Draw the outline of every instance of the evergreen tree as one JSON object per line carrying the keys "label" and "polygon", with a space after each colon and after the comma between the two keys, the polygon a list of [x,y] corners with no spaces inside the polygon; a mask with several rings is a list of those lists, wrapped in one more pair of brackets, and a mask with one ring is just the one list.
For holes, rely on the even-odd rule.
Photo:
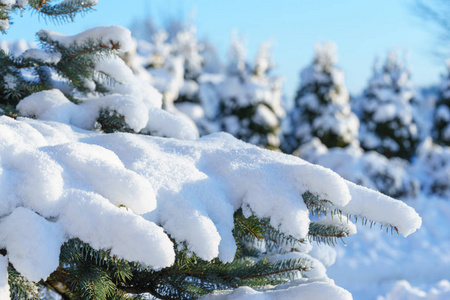
{"label": "evergreen tree", "polygon": [[415,169],[415,173],[417,177],[421,178],[423,192],[429,195],[437,195],[447,199],[450,197],[450,169],[449,165],[450,159],[450,148],[446,146],[442,146],[434,143],[431,137],[429,137],[419,145],[417,152],[417,160],[414,165]]}
{"label": "evergreen tree", "polygon": [[316,51],[313,63],[302,71],[301,76],[301,84],[294,101],[294,105],[292,110],[289,114],[287,134],[285,133],[283,145],[283,150],[288,153],[291,153],[301,145],[309,141],[314,137],[319,138],[322,143],[328,147],[344,147],[352,143],[357,137],[359,123],[357,118],[351,111],[347,89],[345,85],[343,72],[334,65],[337,63],[336,46],[332,43],[325,43],[316,46]]}
{"label": "evergreen tree", "polygon": [[210,72],[216,68],[218,64],[211,44],[205,45],[199,42],[196,35],[196,29],[191,23],[171,20],[164,29],[156,30],[155,26],[147,26],[153,22],[146,21],[139,26],[135,24],[134,28],[139,28],[142,33],[147,29],[154,33],[149,40],[137,40],[135,51],[126,53],[124,57],[134,73],[148,81],[163,94],[163,104],[165,109],[190,121],[192,126],[197,128],[201,136],[219,131],[210,117],[200,95],[200,86],[203,73]]}
{"label": "evergreen tree", "polygon": [[364,94],[360,104],[361,110],[361,123],[360,134],[362,147],[367,150],[374,150],[388,157],[398,157],[410,160],[414,154],[418,144],[419,136],[418,129],[411,105],[415,95],[413,87],[410,79],[410,73],[406,67],[402,65],[395,53],[391,52],[388,56],[384,64],[381,69],[374,67],[374,73]]}
{"label": "evergreen tree", "polygon": [[[147,293],[162,299],[194,299],[217,290],[231,290],[241,286],[287,285],[290,289],[306,287],[319,295],[334,293],[337,299],[349,299],[349,293],[337,287],[327,277],[322,263],[309,254],[312,241],[331,243],[357,232],[349,218],[369,219],[406,236],[420,227],[420,218],[412,208],[385,196],[349,183],[330,171],[282,154],[245,144],[223,133],[198,140],[187,124],[161,109],[162,101],[159,93],[135,76],[116,55],[118,51],[126,51],[131,43],[131,33],[120,26],[95,28],[74,36],[67,36],[46,30],[37,33],[43,49],[29,49],[17,58],[0,50],[0,115],[0,184],[3,193],[0,204],[0,298],[5,299],[40,299],[45,293],[56,294],[65,299],[138,299]],[[96,1],[74,0],[52,5],[46,1],[1,1],[2,20],[8,20],[10,11],[29,8],[54,16],[60,20],[72,20],[76,13],[88,10]],[[255,70],[255,76],[265,71],[267,64],[260,63]],[[322,220],[315,217],[329,214],[333,218]],[[370,209],[374,205],[389,213]],[[172,136],[168,139],[147,135]],[[0,25],[7,29],[5,21]]]}
{"label": "evergreen tree", "polygon": [[280,132],[280,119],[284,117],[285,113],[281,105],[282,91],[282,82],[281,78],[270,76],[269,72],[275,66],[271,60],[270,45],[268,42],[262,44],[253,64],[248,64],[246,60],[246,51],[243,40],[234,36],[228,52],[229,59],[229,63],[227,67],[227,76],[216,85],[217,92],[219,99],[219,116],[221,123],[221,129],[244,141],[260,146],[275,149],[279,148],[280,144],[279,136]]}
{"label": "evergreen tree", "polygon": [[436,104],[436,109],[434,115],[432,134],[433,138],[436,143],[441,145],[450,146],[450,60],[448,66],[448,71],[447,76],[444,77],[441,84],[438,97]]}

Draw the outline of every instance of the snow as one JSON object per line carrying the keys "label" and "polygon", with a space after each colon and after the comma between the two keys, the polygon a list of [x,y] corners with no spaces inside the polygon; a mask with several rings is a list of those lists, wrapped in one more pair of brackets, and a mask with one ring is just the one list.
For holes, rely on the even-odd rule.
{"label": "snow", "polygon": [[[83,1],[85,3],[83,4],[96,5],[98,2],[98,0],[87,0]],[[69,3],[75,0],[65,0],[63,1],[59,4],[64,4]]]}
{"label": "snow", "polygon": [[0,255],[0,298],[3,299],[9,299],[10,295],[8,280],[8,270],[7,272],[8,266],[8,258],[2,255]]}
{"label": "snow", "polygon": [[9,262],[13,264],[15,269],[28,279],[37,282],[42,279],[46,279],[59,265],[59,260],[60,248],[65,239],[62,228],[57,223],[51,222],[40,216],[30,209],[23,207],[17,207],[12,213],[1,219],[0,224],[1,246],[6,248]]}
{"label": "snow", "polygon": [[1,30],[5,30],[9,29],[10,24],[9,19],[1,19],[0,22],[0,28]]}
{"label": "snow", "polygon": [[215,292],[214,294],[205,296],[199,299],[206,300],[226,300],[230,299],[243,300],[279,300],[284,299],[288,300],[301,299],[305,299],[326,300],[330,299],[341,300],[349,300],[353,299],[350,293],[339,287],[325,283],[319,282],[314,282],[308,283],[300,282],[300,284],[295,285],[295,281],[291,284],[281,285],[275,288],[271,288],[263,290],[255,290],[249,287],[240,287],[231,292]]}
{"label": "snow", "polygon": [[[313,243],[311,250],[307,253],[312,257],[315,258],[320,261],[323,265],[327,267],[331,266],[335,263],[337,254],[335,250],[332,246],[326,244],[318,243]],[[356,226],[354,230],[352,234],[356,233]]]}
{"label": "snow", "polygon": [[357,216],[360,214],[375,222],[378,222],[387,226],[395,224],[396,227],[401,234],[406,237],[420,228],[422,221],[416,211],[403,202],[394,200],[391,198],[375,191],[355,184],[347,181],[349,187],[352,199],[349,204],[342,208],[342,212]]}
{"label": "snow", "polygon": [[6,74],[8,75],[4,76],[5,86],[5,88],[12,90],[15,89],[17,82],[16,78],[10,74]]}
{"label": "snow", "polygon": [[[73,36],[70,36],[49,30],[42,30],[37,33],[37,36],[44,40],[49,40],[57,42],[66,48],[84,44],[90,42],[101,44],[123,52],[129,51],[131,43],[131,34],[129,30],[120,26],[115,25],[111,26],[105,26],[93,28]],[[119,47],[115,47],[116,43]]]}
{"label": "snow", "polygon": [[[90,98],[83,102],[77,105],[69,101],[61,91],[54,89],[52,90],[35,93],[23,99],[17,107],[22,115],[27,116],[36,117],[43,120],[50,120],[75,125],[84,129],[94,129],[96,122],[101,110],[105,109],[116,112],[124,116],[124,119],[131,129],[137,132],[149,133],[156,135],[173,137],[185,139],[195,139],[198,135],[197,131],[185,121],[163,110],[154,108],[155,104],[146,99],[140,99],[136,96],[120,94],[114,94],[96,98]],[[160,96],[153,89],[152,94],[147,94],[146,97],[156,99],[157,103]]]}
{"label": "snow", "polygon": [[407,202],[422,216],[423,222],[421,229],[406,239],[399,239],[387,234],[378,232],[369,226],[362,226],[358,223],[358,235],[346,239],[347,247],[338,245],[336,263],[327,269],[329,277],[335,279],[336,284],[350,291],[356,299],[362,299],[375,300],[379,296],[388,294],[398,280],[407,280],[410,284],[426,290],[433,286],[438,282],[444,279],[448,280],[450,264],[449,257],[450,237],[447,229],[449,225],[450,207],[447,199],[439,198],[435,196],[422,195]]}
{"label": "snow", "polygon": [[94,145],[67,143],[52,147],[48,152],[60,165],[73,170],[73,175],[67,179],[73,184],[80,186],[89,186],[99,194],[109,199],[109,201],[117,206],[124,205],[137,213],[142,214],[154,210],[156,206],[156,201],[154,192],[151,185],[141,176],[125,168],[123,164],[115,153],[104,148]]}
{"label": "snow", "polygon": [[12,6],[16,5],[20,7],[24,7],[24,6],[28,5],[28,0],[1,0],[0,2],[5,5]]}
{"label": "snow", "polygon": [[59,216],[58,224],[63,228],[69,238],[79,238],[95,249],[110,249],[112,255],[116,255],[120,257],[125,257],[130,261],[138,261],[156,270],[170,265],[174,262],[175,256],[173,250],[173,245],[168,236],[164,233],[163,229],[152,222],[147,221],[143,218],[134,214],[129,208],[122,208],[112,205],[107,199],[96,193],[77,190],[69,190],[64,196],[66,204]]}
{"label": "snow", "polygon": [[312,163],[318,164],[331,169],[346,179],[369,188],[374,189],[392,197],[400,197],[402,198],[415,197],[420,193],[420,185],[418,177],[412,169],[412,166],[406,161],[399,158],[393,158],[389,159],[382,155],[373,151],[365,152],[357,144],[353,144],[345,148],[327,148],[321,143],[319,139],[315,138],[311,142],[304,145],[297,149],[296,154]]}
{"label": "snow", "polygon": [[[223,261],[233,260],[236,249],[231,231],[233,227],[233,213],[241,207],[246,215],[251,213],[261,218],[269,217],[272,226],[301,239],[307,235],[309,226],[309,211],[299,196],[308,191],[330,201],[337,207],[349,210],[369,207],[372,199],[397,210],[397,219],[391,220],[387,215],[383,220],[369,210],[364,213],[395,225],[405,235],[415,230],[421,220],[406,205],[374,192],[355,187],[327,169],[307,163],[297,158],[251,146],[222,133],[208,136],[198,140],[187,141],[122,133],[104,134],[81,130],[61,123],[20,118],[16,120],[3,116],[0,120],[2,135],[0,168],[15,175],[24,185],[0,177],[0,182],[9,190],[18,190],[5,200],[1,231],[2,243],[8,251],[10,260],[25,277],[37,280],[50,274],[58,260],[59,247],[67,238],[78,237],[97,248],[109,248],[116,254],[129,260],[135,260],[157,269],[171,265],[174,257],[173,246],[166,233],[180,243],[185,242],[188,250],[207,260],[218,257]],[[350,192],[355,197],[367,198],[366,204],[350,198]],[[32,234],[29,239],[17,238]],[[24,231],[23,235],[17,235],[17,230]],[[23,223],[25,214],[28,221]],[[122,235],[116,233],[126,230]]]}
{"label": "snow", "polygon": [[41,63],[50,64],[57,64],[60,60],[61,59],[61,55],[59,52],[51,53],[43,51],[36,49],[28,49],[30,50],[26,50],[23,54],[23,59],[36,60],[43,62]]}
{"label": "snow", "polygon": [[255,123],[264,126],[264,125],[272,127],[277,126],[279,121],[273,113],[267,106],[263,105],[259,105],[256,109],[255,115],[254,115],[253,119]]}
{"label": "snow", "polygon": [[[382,296],[388,299],[434,299],[433,288],[439,290],[435,284],[443,279],[448,280],[450,238],[448,233],[450,206],[448,201],[449,181],[448,168],[450,160],[449,148],[432,144],[431,139],[427,139],[420,146],[415,160],[411,163],[393,158],[388,159],[375,152],[365,152],[357,146],[328,149],[317,140],[300,148],[298,154],[311,162],[331,168],[346,179],[392,194],[401,194],[406,204],[413,207],[422,217],[422,225],[420,230],[404,239],[397,239],[389,234],[379,233],[380,223],[372,226],[370,221],[364,226],[357,222],[358,235],[345,239],[347,246],[337,245],[336,250],[335,264],[327,268],[328,276],[336,280],[336,284],[350,291],[356,299],[374,300]],[[421,298],[414,298],[409,289],[394,288],[397,280],[406,280],[408,284],[420,288]],[[388,216],[393,212],[389,209],[379,213],[383,218]],[[442,297],[436,299],[448,299],[447,293],[442,292]],[[370,213],[377,212],[374,207]],[[383,232],[387,228],[383,224]],[[392,213],[391,218],[397,218]],[[313,250],[307,254],[313,255]],[[352,205],[352,200],[347,207]]]}

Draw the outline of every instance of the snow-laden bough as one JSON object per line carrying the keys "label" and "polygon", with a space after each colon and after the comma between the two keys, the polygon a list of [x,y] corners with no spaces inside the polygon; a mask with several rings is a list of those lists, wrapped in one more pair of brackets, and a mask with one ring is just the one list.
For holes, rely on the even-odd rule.
{"label": "snow-laden bough", "polygon": [[[366,217],[374,221],[395,226],[402,235],[408,235],[420,227],[421,219],[414,210],[403,203],[346,181],[328,169],[310,164],[296,157],[262,149],[242,142],[223,132],[192,141],[185,141],[124,133],[104,134],[84,130],[55,122],[20,118],[16,120],[3,116],[0,120],[0,186],[11,193],[1,198],[1,216],[0,245],[7,250],[9,260],[20,273],[32,280],[45,279],[57,266],[59,248],[68,238],[79,238],[97,249],[110,249],[112,254],[157,269],[169,266],[173,263],[175,254],[171,238],[207,261],[217,257],[226,263],[233,259],[236,247],[232,234],[234,212],[241,208],[245,214],[252,214],[260,218],[269,218],[272,226],[298,239],[307,237],[310,223],[309,210],[302,198],[303,193],[310,192],[342,212]],[[17,240],[17,229],[31,238]],[[27,215],[27,222],[16,226],[21,215]],[[27,228],[34,228],[35,233],[27,232]],[[39,265],[39,261],[52,263]]]}

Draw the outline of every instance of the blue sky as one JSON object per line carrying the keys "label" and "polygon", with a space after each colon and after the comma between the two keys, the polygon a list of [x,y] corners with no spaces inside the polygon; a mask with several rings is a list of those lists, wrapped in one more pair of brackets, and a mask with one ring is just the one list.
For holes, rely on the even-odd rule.
{"label": "blue sky", "polygon": [[317,0],[313,1],[305,0],[225,0],[99,0],[96,10],[82,17],[77,17],[75,23],[56,26],[35,15],[14,16],[14,23],[4,39],[11,40],[20,38],[35,40],[34,34],[40,29],[51,29],[66,34],[75,34],[81,31],[95,26],[114,25],[130,26],[134,20],[150,17],[160,24],[172,17],[181,17],[194,16],[193,20],[198,30],[199,37],[207,37],[218,47],[221,54],[225,54],[233,29],[248,40],[249,57],[251,61],[260,43],[271,38],[275,43],[273,50],[274,60],[278,66],[274,73],[285,76],[285,89],[288,96],[293,95],[299,83],[299,71],[310,63],[314,52],[315,42],[333,41],[338,45],[339,65],[345,72],[347,86],[352,94],[358,94],[364,87],[370,75],[374,59],[377,55],[383,60],[388,50],[394,49],[402,53],[408,53],[408,63],[412,71],[413,80],[416,85],[424,86],[438,83],[440,74],[445,71],[445,63],[430,55],[435,41],[433,34],[423,21],[413,15],[409,6],[412,0]]}

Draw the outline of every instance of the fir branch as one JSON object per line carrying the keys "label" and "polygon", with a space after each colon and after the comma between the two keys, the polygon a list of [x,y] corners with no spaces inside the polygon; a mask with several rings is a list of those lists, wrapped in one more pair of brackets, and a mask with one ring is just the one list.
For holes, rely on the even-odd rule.
{"label": "fir branch", "polygon": [[334,214],[338,211],[332,209],[333,203],[330,201],[325,199],[321,199],[316,195],[312,194],[312,193],[308,191],[304,193],[303,192],[302,197],[304,202],[307,207],[313,215],[317,214],[319,217],[321,213],[325,215],[329,212],[333,213]]}
{"label": "fir branch", "polygon": [[311,269],[311,262],[303,258],[299,259],[292,259],[280,261],[273,263],[268,262],[267,258],[262,259],[257,265],[261,262],[262,265],[270,265],[271,269],[275,269],[272,271],[265,271],[266,267],[260,267],[261,272],[257,274],[241,277],[241,280],[245,281],[249,281],[254,279],[258,279],[277,276],[287,273],[294,272],[303,272],[307,271]]}
{"label": "fir branch", "polygon": [[[305,203],[307,207],[313,215],[317,215],[320,219],[320,215],[323,214],[326,218],[329,213],[331,216],[332,221],[336,215],[338,216],[340,221],[342,222],[344,214],[347,220],[353,219],[357,223],[360,219],[362,225],[366,225],[371,221],[371,226],[377,224],[377,222],[369,220],[367,217],[360,215],[346,214],[345,207],[341,208],[335,207],[331,201],[325,200],[320,200],[319,197],[309,192],[305,192],[302,196]],[[380,223],[381,231],[383,226],[392,232],[396,231],[398,235],[398,228],[392,224]]]}
{"label": "fir branch", "polygon": [[310,239],[315,241],[318,243],[325,243],[329,245],[335,245],[339,238],[344,244],[343,238],[350,235],[350,231],[344,227],[339,224],[335,224],[318,222],[311,222],[309,228],[308,235]]}
{"label": "fir branch", "polygon": [[[40,284],[41,284],[46,288],[51,290],[58,294],[63,300],[72,300],[76,299],[76,295],[70,290],[68,286],[64,283],[66,279],[61,279],[61,276],[56,276],[61,270],[60,268],[48,277],[46,281],[41,281]],[[67,276],[64,277],[67,278]]]}
{"label": "fir branch", "polygon": [[206,294],[218,289],[232,289],[243,285],[250,286],[261,286],[271,284],[279,284],[290,280],[295,272],[303,272],[311,269],[311,263],[306,259],[293,259],[271,262],[266,258],[256,260],[247,258],[237,259],[230,263],[223,264],[218,259],[208,262],[200,259],[193,255],[189,257],[183,252],[178,252],[176,260],[174,265],[156,272],[152,270],[135,270],[132,282],[128,283],[119,283],[118,288],[126,292],[138,294],[148,292],[152,293],[156,297],[163,299],[192,299],[204,294]]}
{"label": "fir branch", "polygon": [[48,17],[55,23],[70,22],[74,21],[76,15],[81,14],[82,16],[86,13],[93,10],[96,3],[95,1],[85,0],[80,0],[64,1],[58,4],[52,5],[46,0],[30,0],[29,3],[31,7],[41,14],[41,16]]}
{"label": "fir branch", "polygon": [[116,112],[117,111],[111,111],[103,109],[99,112],[99,117],[97,118],[97,122],[100,126],[101,130],[106,133],[121,132],[125,132],[134,133],[134,131],[130,128],[126,122],[124,117]]}
{"label": "fir branch", "polygon": [[234,231],[237,237],[242,238],[247,241],[251,241],[255,239],[261,241],[265,241],[270,250],[278,248],[281,246],[289,245],[292,248],[296,248],[300,244],[305,242],[305,240],[295,238],[280,231],[276,229],[270,225],[270,219],[259,219],[253,215],[248,218],[245,218],[242,213],[241,209],[236,212],[234,216],[235,220],[235,226]]}
{"label": "fir branch", "polygon": [[99,43],[97,47],[94,47],[80,50],[64,58],[64,59],[69,60],[71,60],[83,55],[101,51],[106,49],[114,51],[120,49],[120,45],[119,43],[115,43],[112,41],[110,41],[111,46],[106,45]]}
{"label": "fir branch", "polygon": [[39,287],[36,283],[29,281],[13,268],[13,267],[10,263],[8,266],[8,282],[10,289],[10,294],[11,300],[36,300],[40,299]]}
{"label": "fir branch", "polygon": [[262,241],[265,238],[261,235],[263,231],[260,223],[255,216],[251,216],[246,219],[242,212],[242,209],[239,209],[234,215],[235,226],[234,230],[237,232],[240,237],[246,238],[250,240],[255,239]]}
{"label": "fir branch", "polygon": [[64,295],[68,299],[105,299],[110,296],[116,299],[123,299],[124,295],[123,291],[117,289],[118,282],[126,282],[132,279],[132,267],[139,268],[138,264],[130,263],[124,260],[111,255],[109,250],[96,250],[78,239],[72,239],[65,243],[61,249],[59,268],[45,281],[45,285],[55,290],[62,296]]}

